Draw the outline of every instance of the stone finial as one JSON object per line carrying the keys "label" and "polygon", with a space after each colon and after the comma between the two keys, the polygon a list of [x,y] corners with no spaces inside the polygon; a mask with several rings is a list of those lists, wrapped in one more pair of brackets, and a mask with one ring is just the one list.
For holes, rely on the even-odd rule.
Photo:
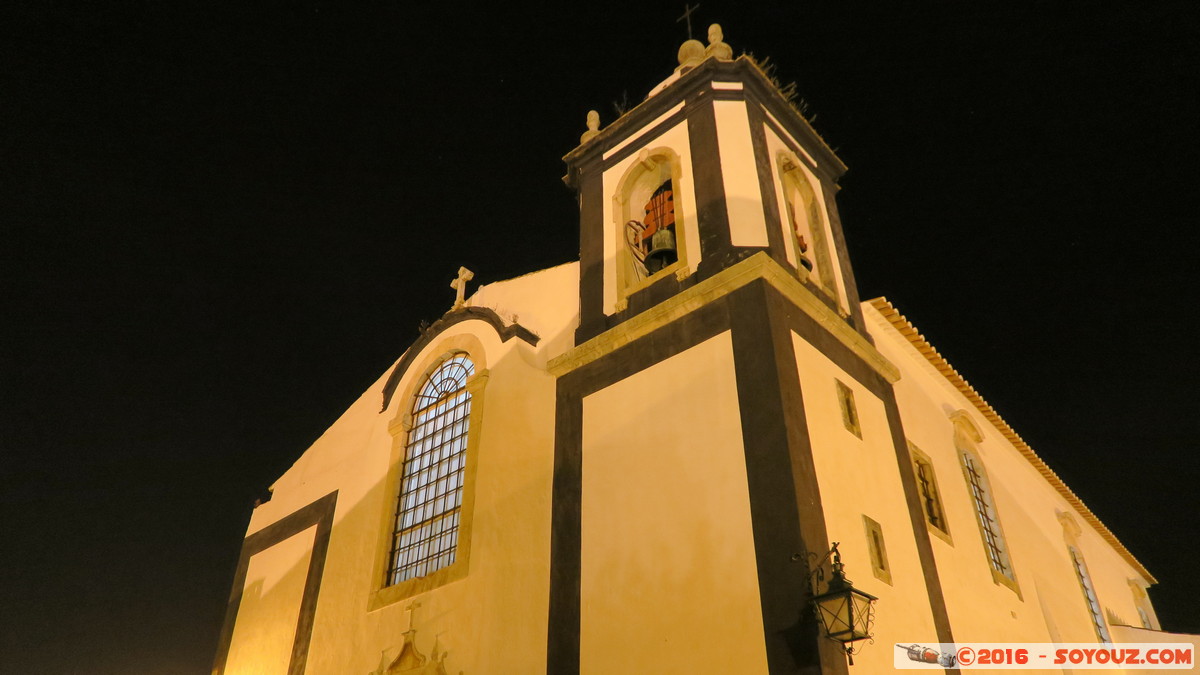
{"label": "stone finial", "polygon": [[732,49],[728,44],[723,41],[723,31],[719,24],[713,23],[708,29],[708,38],[709,44],[705,51],[705,57],[713,57],[719,60],[732,60],[733,56]]}
{"label": "stone finial", "polygon": [[457,276],[449,285],[456,290],[456,299],[452,309],[459,309],[465,305],[465,298],[466,282],[473,278],[473,273],[465,267],[460,266]]}
{"label": "stone finial", "polygon": [[581,135],[580,140],[581,145],[588,142],[593,138],[599,135],[599,131],[600,119],[598,111],[594,110],[590,110],[587,114],[586,119],[587,130]]}
{"label": "stone finial", "polygon": [[678,52],[678,56],[679,66],[677,70],[684,71],[689,70],[700,64],[705,59],[705,49],[703,44],[699,40],[689,39],[682,44]]}

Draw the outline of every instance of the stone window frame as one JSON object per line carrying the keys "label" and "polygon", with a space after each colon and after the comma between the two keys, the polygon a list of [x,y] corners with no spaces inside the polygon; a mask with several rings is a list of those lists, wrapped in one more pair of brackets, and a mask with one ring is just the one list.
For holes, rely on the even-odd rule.
{"label": "stone window frame", "polygon": [[[388,426],[392,445],[384,488],[374,564],[372,570],[372,590],[368,602],[368,612],[426,592],[465,577],[469,571],[472,543],[476,476],[484,416],[485,391],[489,376],[483,345],[474,335],[460,334],[438,340],[427,348],[419,369],[414,368],[411,372],[420,374],[410,378],[401,395],[394,397],[398,410]],[[465,454],[464,481],[459,519],[459,530],[454,563],[425,575],[390,584],[387,576],[390,565],[397,507],[403,476],[409,433],[413,426],[412,403],[433,372],[454,354],[464,354],[474,363],[475,373],[467,379],[466,388],[471,398]]]}
{"label": "stone window frame", "polygon": [[1093,631],[1099,642],[1112,644],[1111,634],[1105,619],[1105,614],[1084,556],[1080,540],[1082,530],[1080,526],[1070,514],[1063,511],[1057,511],[1056,515],[1063,530],[1063,538],[1074,573],[1084,598],[1084,604],[1089,615]]}
{"label": "stone window frame", "polygon": [[868,552],[873,574],[878,579],[889,585],[893,584],[890,564],[888,560],[885,541],[881,524],[865,514],[862,515]]}
{"label": "stone window frame", "polygon": [[[682,189],[683,166],[680,154],[666,145],[643,149],[621,176],[612,197],[613,228],[612,235],[615,239],[615,264],[616,310],[620,311],[627,307],[629,297],[673,273],[680,281],[690,274],[691,261],[686,241],[688,229],[693,226],[686,219]],[[669,164],[674,206],[674,230],[677,255],[677,261],[666,266],[654,274],[641,279],[632,279],[625,225],[631,219],[641,220],[645,213],[634,213],[642,206],[631,202],[632,193],[639,185],[639,180],[651,172],[660,170],[664,163]]]}
{"label": "stone window frame", "polygon": [[1076,545],[1068,544],[1067,549],[1073,565],[1078,583],[1084,596],[1085,605],[1089,613],[1093,630],[1100,642],[1111,644],[1112,642],[1101,604],[1085,560],[1082,553]]}
{"label": "stone window frame", "polygon": [[[811,277],[817,287],[841,305],[842,300],[838,291],[831,231],[821,200],[817,196],[819,183],[815,184],[813,179],[801,168],[803,164],[795,154],[787,149],[776,152],[775,165],[780,182],[782,200],[779,205],[781,223],[787,248],[794,258],[797,275],[802,279]],[[801,253],[795,240],[793,214],[786,206],[793,191],[798,194],[806,211],[812,240],[809,253],[815,260],[817,274],[813,275],[800,262]]]}
{"label": "stone window frame", "polygon": [[1130,578],[1128,582],[1133,597],[1134,605],[1136,610],[1142,627],[1151,630],[1160,630],[1157,623],[1153,609],[1148,597],[1144,583],[1138,579]]}
{"label": "stone window frame", "polygon": [[[948,517],[932,459],[911,441],[907,441],[916,484],[918,497],[928,525],[928,531],[935,536],[953,546],[953,540],[948,523]],[[929,486],[932,490],[932,495],[926,494],[921,478],[921,465],[927,468]],[[930,513],[928,504],[932,500],[936,506],[938,524],[934,522],[934,517]]]}
{"label": "stone window frame", "polygon": [[853,389],[839,379],[835,378],[835,382],[837,397],[842,416],[843,424],[846,430],[854,434],[859,440],[863,438],[861,423],[861,418],[857,409]]}
{"label": "stone window frame", "polygon": [[[980,444],[983,440],[982,432],[965,410],[958,410],[949,415],[954,428],[954,442],[967,491],[967,497],[974,513],[973,519],[978,527],[986,561],[994,583],[1007,587],[1023,600],[1011,554],[996,502],[994,489],[981,455]],[[990,521],[994,526],[990,531],[984,520]],[[993,555],[993,547],[1000,558],[998,562]],[[973,468],[978,480],[971,478]]]}

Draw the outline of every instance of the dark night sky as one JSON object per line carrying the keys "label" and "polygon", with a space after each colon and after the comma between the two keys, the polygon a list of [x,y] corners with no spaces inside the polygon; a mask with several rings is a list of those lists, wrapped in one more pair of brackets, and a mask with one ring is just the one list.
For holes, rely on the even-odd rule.
{"label": "dark night sky", "polygon": [[[437,319],[453,299],[447,284],[461,263],[485,283],[577,258],[577,217],[560,158],[576,144],[587,109],[598,108],[606,125],[624,92],[633,103],[670,72],[684,30],[674,21],[683,3],[595,2],[559,10],[469,9],[458,3],[276,3],[89,3],[11,0],[0,9],[0,221],[4,234],[3,448],[0,457],[0,673],[207,673],[252,501],[416,338],[418,321]],[[701,0],[699,23],[720,21],[735,51],[770,57],[818,116],[814,124],[850,167],[838,199],[862,296],[888,295],[1162,582],[1152,595],[1166,629],[1200,633],[1198,556],[1200,452],[1199,361],[1194,352],[1196,282],[1200,31],[1192,3],[790,2],[777,6]]]}

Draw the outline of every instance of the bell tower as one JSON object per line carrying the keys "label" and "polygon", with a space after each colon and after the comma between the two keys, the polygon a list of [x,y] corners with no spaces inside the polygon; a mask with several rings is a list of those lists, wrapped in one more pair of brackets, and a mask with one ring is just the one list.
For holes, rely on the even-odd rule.
{"label": "bell tower", "polygon": [[[546,364],[557,380],[548,672],[748,672],[845,674],[845,653],[820,634],[808,602],[810,570],[832,546],[831,534],[867,522],[844,498],[851,491],[822,488],[819,467],[846,459],[843,445],[868,443],[880,472],[910,466],[891,387],[899,375],[867,334],[834,198],[844,165],[751,57],[734,57],[715,24],[706,44],[690,39],[678,50],[678,67],[639,104],[603,129],[593,111],[579,146],[567,155],[567,183],[577,191],[580,210],[580,314],[574,347]],[[915,493],[908,518],[893,529],[924,527]],[[906,514],[897,492],[884,512]]]}
{"label": "bell tower", "polygon": [[581,323],[575,340],[579,345],[761,250],[796,276],[811,293],[858,332],[863,332],[861,310],[834,197],[844,165],[751,57],[734,57],[716,23],[709,30],[709,45],[690,39],[678,49],[678,66],[643,102],[601,130],[594,110],[580,144],[564,158],[569,170],[564,180],[576,191],[580,207]]}

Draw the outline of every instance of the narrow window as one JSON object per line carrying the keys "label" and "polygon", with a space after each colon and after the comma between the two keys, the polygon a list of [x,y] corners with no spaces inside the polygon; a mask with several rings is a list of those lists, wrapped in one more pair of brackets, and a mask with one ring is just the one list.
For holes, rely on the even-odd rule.
{"label": "narrow window", "polygon": [[1141,623],[1142,627],[1148,629],[1152,629],[1151,621],[1148,615],[1144,609],[1138,606],[1137,610]]}
{"label": "narrow window", "polygon": [[979,444],[984,440],[981,431],[965,410],[956,410],[949,415],[954,428],[954,444],[958,452],[963,474],[972,502],[986,555],[994,582],[1008,587],[1020,597],[1021,593],[1005,541],[993,492],[984,466],[979,457]]}
{"label": "narrow window", "polygon": [[950,535],[931,459],[909,442],[909,447],[919,496],[928,524],[942,535]]}
{"label": "narrow window", "polygon": [[1000,574],[1010,579],[1012,575],[1005,549],[986,480],[976,458],[967,453],[962,453],[962,460],[991,567]]}
{"label": "narrow window", "polygon": [[855,404],[853,392],[850,388],[839,380],[835,380],[837,386],[837,390],[844,426],[857,437],[862,438],[861,430],[857,410]]}
{"label": "narrow window", "polygon": [[[1141,626],[1144,628],[1154,630],[1153,622],[1150,617],[1150,603],[1144,587],[1137,580],[1130,578],[1128,582],[1133,598],[1134,605],[1137,611]],[[1068,538],[1068,546],[1072,545],[1072,540]]]}
{"label": "narrow window", "polygon": [[468,438],[471,395],[466,386],[467,380],[474,372],[474,366],[466,354],[452,354],[435,368],[414,399],[412,407],[412,427],[408,436],[386,580],[389,585],[424,576],[453,564],[456,558],[464,480],[465,453]]}
{"label": "narrow window", "polygon": [[915,466],[918,483],[926,515],[930,524],[938,529],[945,530],[940,503],[933,479],[932,469],[930,465],[924,462],[916,461]]}
{"label": "narrow window", "polygon": [[863,514],[864,524],[873,572],[875,577],[891,585],[892,579],[881,526],[878,522]]}
{"label": "narrow window", "polygon": [[1068,549],[1073,562],[1077,577],[1084,595],[1092,621],[1093,628],[1099,640],[1106,643],[1111,642],[1101,611],[1100,605],[1082,556],[1075,547],[1069,545]]}

